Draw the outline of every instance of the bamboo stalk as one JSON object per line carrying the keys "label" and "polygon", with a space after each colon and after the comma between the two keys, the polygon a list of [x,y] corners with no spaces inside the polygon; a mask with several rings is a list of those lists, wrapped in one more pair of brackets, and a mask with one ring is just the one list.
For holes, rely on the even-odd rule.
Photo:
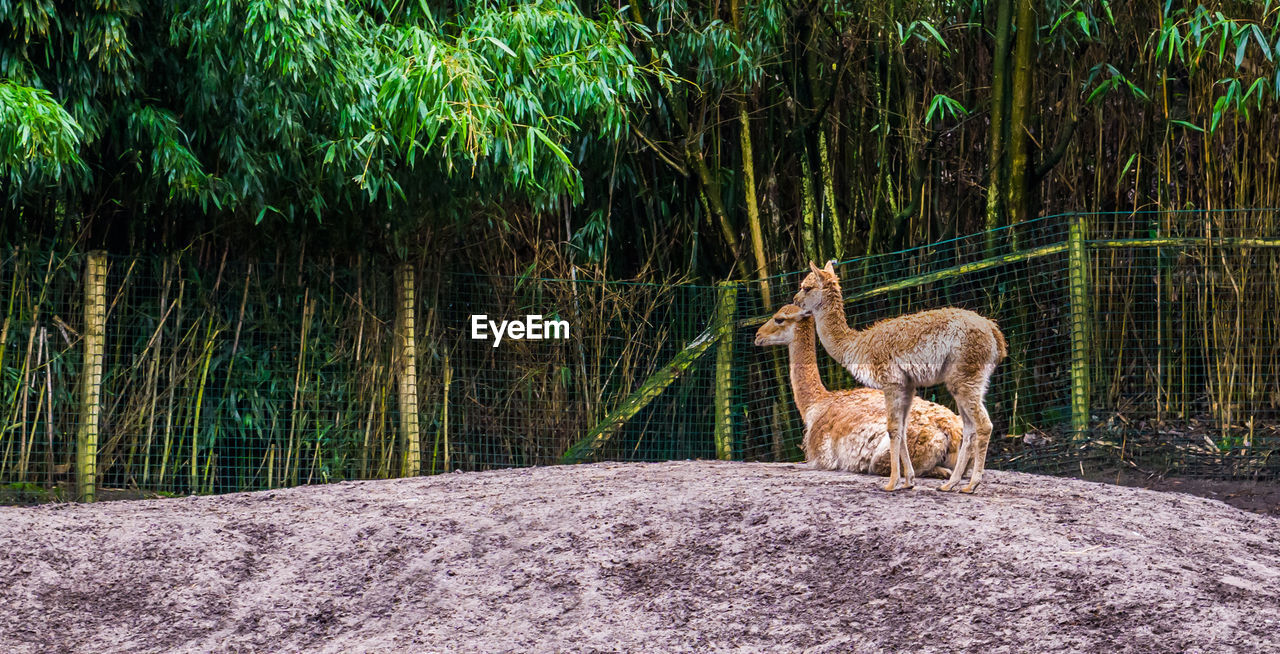
{"label": "bamboo stalk", "polygon": [[376,389],[379,365],[375,363],[372,367],[371,378],[369,385],[369,404],[365,419],[364,437],[363,438],[360,474],[361,478],[369,478],[369,468],[368,463],[371,457],[370,444],[375,417],[375,406],[377,395]]}
{"label": "bamboo stalk", "polygon": [[1089,364],[1088,319],[1086,268],[1088,261],[1084,235],[1085,229],[1082,218],[1076,218],[1070,228],[1068,257],[1071,317],[1071,373],[1071,422],[1074,438],[1084,438],[1089,427]]}
{"label": "bamboo stalk", "polygon": [[289,440],[285,455],[282,478],[287,478],[289,483],[294,484],[298,482],[297,473],[301,451],[301,425],[304,419],[300,399],[306,383],[306,365],[308,337],[314,312],[314,301],[310,299],[309,288],[304,291],[302,319],[298,350],[298,357],[291,405],[292,413],[289,429]]}
{"label": "bamboo stalk", "polygon": [[[1030,130],[1035,100],[1033,93],[1034,78],[1032,72],[1035,56],[1033,49],[1036,43],[1037,23],[1032,0],[1015,0],[1013,21],[1015,28],[1009,104],[1007,144],[1008,175],[1005,188],[1007,217],[1009,225],[1016,225],[1030,218],[1030,181],[1034,174],[1029,154],[1031,138]],[[1018,249],[1016,230],[1010,230],[1009,235],[1012,248]]]}
{"label": "bamboo stalk", "polygon": [[844,255],[844,236],[839,217],[835,190],[833,165],[829,154],[826,134],[826,130],[819,126],[818,138],[819,154],[819,163],[823,184],[824,215],[822,223],[831,227],[831,235],[832,257],[842,259]]}
{"label": "bamboo stalk", "polygon": [[266,487],[269,489],[274,488],[274,474],[276,443],[271,443],[264,458],[264,465],[266,469],[267,477]]}
{"label": "bamboo stalk", "polygon": [[2,327],[0,327],[0,365],[3,365],[4,357],[8,346],[11,322],[12,315],[18,287],[17,268],[17,264],[15,261],[15,272],[13,282],[12,282],[5,316]]}
{"label": "bamboo stalk", "polygon": [[52,367],[50,359],[47,330],[42,326],[41,331],[41,345],[44,352],[44,361],[42,365],[45,371],[46,409],[47,446],[46,453],[46,471],[48,483],[51,488],[54,483],[54,463],[53,459],[54,453],[54,422],[53,411],[54,399],[52,383]]}
{"label": "bamboo stalk", "polygon": [[106,293],[105,282],[107,263],[105,252],[96,251],[89,254],[86,262],[84,310],[85,326],[84,330],[80,422],[77,438],[77,495],[82,501],[93,502],[96,498],[99,417],[105,334]]}
{"label": "bamboo stalk", "polygon": [[1005,119],[1008,102],[1006,89],[1007,85],[1007,59],[1008,55],[1012,0],[998,0],[997,17],[991,79],[990,122],[988,149],[988,188],[986,200],[985,226],[987,230],[985,248],[989,255],[996,254],[996,229],[1001,226],[1001,211],[1004,182],[1004,137],[1008,126]]}
{"label": "bamboo stalk", "polygon": [[[173,430],[176,404],[178,352],[183,349],[183,344],[189,340],[190,330],[187,335],[179,339],[174,354],[170,356],[169,369],[167,380],[167,404],[165,416],[165,428],[161,461],[156,484],[163,486],[168,469],[168,465],[173,447]],[[181,325],[183,300],[185,296],[185,280],[180,279],[178,296],[176,302],[179,314],[176,320]]]}
{"label": "bamboo stalk", "polygon": [[756,265],[756,274],[759,281],[764,306],[772,307],[768,278],[769,274],[764,245],[764,240],[755,186],[755,171],[749,118],[745,101],[740,106],[739,116],[740,128],[740,143],[742,151],[744,176],[743,191],[752,244],[752,249]]}
{"label": "bamboo stalk", "polygon": [[430,474],[435,474],[437,459],[442,439],[444,444],[446,461],[444,470],[448,470],[448,460],[449,404],[450,388],[452,384],[452,369],[447,351],[443,357],[443,371],[441,413],[440,421],[433,449]]}
{"label": "bamboo stalk", "polygon": [[14,394],[17,399],[19,390],[22,394],[15,404],[15,415],[20,415],[19,422],[19,462],[17,472],[19,482],[25,482],[27,473],[28,421],[29,402],[28,397],[30,386],[32,351],[36,344],[37,327],[40,313],[40,305],[37,304],[33,313],[33,320],[28,332],[28,340],[18,385],[15,388]]}
{"label": "bamboo stalk", "polygon": [[217,337],[220,331],[213,328],[213,318],[210,316],[206,332],[206,338],[202,356],[201,371],[194,403],[191,443],[190,476],[191,487],[190,492],[195,495],[199,489],[199,440],[202,410],[208,374]]}
{"label": "bamboo stalk", "polygon": [[401,430],[405,444],[404,457],[401,476],[415,476],[421,473],[421,464],[416,363],[415,325],[416,301],[413,269],[409,263],[403,263],[398,269],[398,296],[396,324],[397,339],[401,347],[399,353],[399,401]]}
{"label": "bamboo stalk", "polygon": [[[807,147],[802,146],[800,153],[801,169],[802,214],[801,233],[804,256],[813,261],[822,261],[822,257],[819,247],[821,241],[817,213],[817,205],[811,167]],[[871,242],[869,236],[868,253],[870,253]],[[872,234],[874,234],[875,225],[873,217]]]}
{"label": "bamboo stalk", "polygon": [[[714,402],[715,410],[714,441],[718,460],[731,460],[733,456],[733,428],[731,411],[733,372],[733,355],[734,315],[736,308],[738,288],[734,282],[723,282],[717,285],[718,294],[716,315],[714,323],[718,340],[716,357],[715,392]],[[774,435],[776,440],[781,435]]]}
{"label": "bamboo stalk", "polygon": [[151,465],[151,449],[155,431],[155,412],[159,394],[158,381],[162,356],[161,352],[163,344],[163,329],[166,319],[174,307],[168,303],[168,295],[171,283],[169,276],[170,268],[169,261],[166,260],[162,268],[163,281],[160,299],[161,318],[147,346],[151,351],[151,362],[146,383],[148,403],[145,416],[146,432],[143,448],[143,462],[142,487],[148,487]]}
{"label": "bamboo stalk", "polygon": [[[36,444],[38,424],[45,406],[45,397],[43,393],[38,393],[35,414],[31,424],[29,433],[25,435],[21,451],[20,468],[23,472],[20,480],[25,481],[30,472],[31,460]],[[37,370],[44,349],[43,342],[37,346]]]}
{"label": "bamboo stalk", "polygon": [[[30,473],[30,460],[35,443],[38,424],[44,405],[44,395],[39,393],[34,418],[31,422],[29,432],[27,428],[26,399],[24,392],[24,404],[23,427],[19,459],[20,482],[25,481]],[[45,344],[41,338],[36,341],[35,368],[31,373],[32,385],[37,384],[37,372],[41,366]]]}

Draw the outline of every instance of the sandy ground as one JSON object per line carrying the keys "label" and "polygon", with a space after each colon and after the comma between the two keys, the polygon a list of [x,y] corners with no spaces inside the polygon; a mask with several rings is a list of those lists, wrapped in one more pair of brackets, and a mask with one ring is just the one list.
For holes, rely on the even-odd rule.
{"label": "sandy ground", "polygon": [[0,652],[874,652],[889,651],[962,652],[1280,652],[1280,520],[1189,495],[993,471],[977,496],[939,493],[935,479],[905,493],[882,494],[873,478],[779,464],[676,462],[555,467],[308,487],[282,491],[168,500],[0,508]]}

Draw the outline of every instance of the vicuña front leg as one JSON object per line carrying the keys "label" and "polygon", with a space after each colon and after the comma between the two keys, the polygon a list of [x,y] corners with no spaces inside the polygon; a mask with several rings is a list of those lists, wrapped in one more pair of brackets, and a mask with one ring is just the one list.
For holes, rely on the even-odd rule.
{"label": "vicu\u00f1a front leg", "polygon": [[896,435],[897,419],[890,413],[887,422],[889,438],[889,478],[886,484],[882,488],[884,491],[891,492],[895,490],[899,480],[900,460],[900,452],[896,442]]}
{"label": "vicu\u00f1a front leg", "polygon": [[914,472],[907,447],[906,436],[906,423],[901,405],[905,402],[909,413],[910,394],[904,393],[905,389],[900,386],[887,386],[884,389],[886,408],[886,426],[889,437],[890,469],[889,479],[883,490],[892,492],[899,489],[898,484],[900,477],[905,476],[905,482],[901,489],[911,488],[914,480]]}

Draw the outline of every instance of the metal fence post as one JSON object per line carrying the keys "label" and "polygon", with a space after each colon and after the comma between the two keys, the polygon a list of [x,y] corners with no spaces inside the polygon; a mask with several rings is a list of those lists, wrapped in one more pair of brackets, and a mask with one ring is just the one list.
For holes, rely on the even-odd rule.
{"label": "metal fence post", "polygon": [[398,267],[398,294],[396,328],[399,347],[399,402],[401,431],[405,439],[405,449],[402,476],[415,476],[420,474],[421,460],[419,433],[418,396],[416,371],[415,310],[416,298],[414,273],[410,264],[404,263]]}
{"label": "metal fence post", "polygon": [[86,262],[84,297],[84,317],[83,356],[81,378],[80,417],[77,436],[76,460],[77,496],[81,501],[92,502],[96,500],[97,464],[101,387],[105,333],[105,315],[106,309],[105,282],[107,263],[105,252],[95,251],[88,254]]}
{"label": "metal fence post", "polygon": [[1073,216],[1069,231],[1068,248],[1071,359],[1070,371],[1071,389],[1071,425],[1074,438],[1083,438],[1089,427],[1090,391],[1089,358],[1089,333],[1088,256],[1085,241],[1085,228],[1083,216]]}
{"label": "metal fence post", "polygon": [[733,456],[733,435],[731,409],[732,389],[733,346],[738,288],[736,282],[722,282],[717,285],[717,300],[715,320],[718,341],[717,345],[715,383],[715,442],[717,458],[721,460],[731,460]]}

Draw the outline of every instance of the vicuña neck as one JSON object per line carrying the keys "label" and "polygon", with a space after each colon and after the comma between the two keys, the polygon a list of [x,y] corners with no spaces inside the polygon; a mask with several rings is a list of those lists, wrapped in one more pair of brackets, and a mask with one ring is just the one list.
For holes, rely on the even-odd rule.
{"label": "vicu\u00f1a neck", "polygon": [[828,393],[821,379],[817,365],[813,323],[808,321],[796,326],[794,338],[789,345],[790,377],[793,393],[797,406],[802,416],[810,406],[826,397]]}
{"label": "vicu\u00f1a neck", "polygon": [[849,367],[848,353],[857,349],[861,333],[848,325],[842,297],[828,297],[814,315],[818,336],[827,352],[844,366]]}

